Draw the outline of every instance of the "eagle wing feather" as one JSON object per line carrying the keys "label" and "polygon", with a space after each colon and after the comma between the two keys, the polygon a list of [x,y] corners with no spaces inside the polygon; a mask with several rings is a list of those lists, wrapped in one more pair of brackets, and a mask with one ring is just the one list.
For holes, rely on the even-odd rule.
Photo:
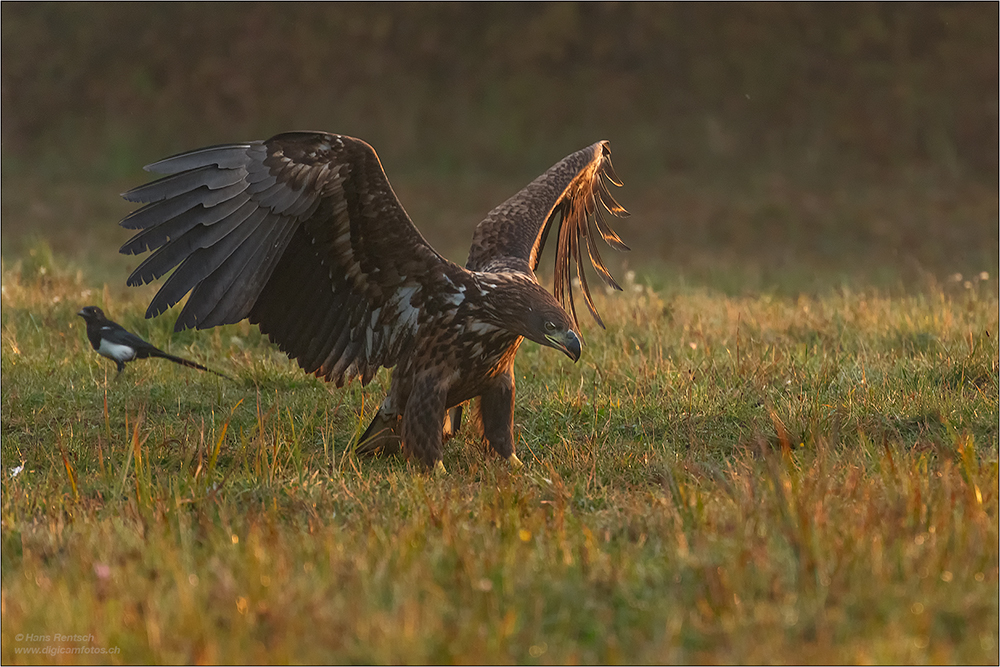
{"label": "eagle wing feather", "polygon": [[598,250],[590,224],[593,217],[603,239],[616,250],[630,250],[603,218],[602,207],[617,217],[627,217],[628,213],[611,195],[604,179],[620,187],[621,183],[611,164],[609,142],[600,141],[563,159],[495,209],[477,226],[466,268],[479,271],[519,271],[533,276],[550,230],[555,224],[558,228],[553,291],[558,300],[571,314],[575,325],[579,328],[575,309],[570,264],[575,263],[587,306],[595,320],[603,329],[604,325],[593,303],[581,253],[585,245],[591,263],[606,284],[617,290],[621,289],[609,272]]}
{"label": "eagle wing feather", "polygon": [[153,253],[129,276],[128,285],[145,284],[173,271],[151,302],[145,316],[157,316],[190,294],[174,328],[208,328],[249,318],[307,371],[337,382],[359,375],[366,384],[380,366],[392,366],[413,341],[423,308],[431,307],[448,262],[432,249],[409,219],[392,190],[374,150],[364,141],[327,133],[297,132],[281,134],[265,141],[215,146],[177,155],[149,165],[146,169],[166,176],[123,194],[126,200],[146,204],[123,220],[122,227],[141,230],[119,250],[126,254]]}

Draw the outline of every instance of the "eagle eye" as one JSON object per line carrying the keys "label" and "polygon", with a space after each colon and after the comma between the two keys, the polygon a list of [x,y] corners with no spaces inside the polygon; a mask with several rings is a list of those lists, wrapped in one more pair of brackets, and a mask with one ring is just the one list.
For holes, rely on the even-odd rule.
{"label": "eagle eye", "polygon": [[546,321],[544,324],[544,329],[548,332],[553,332],[557,329],[556,324],[550,321]]}

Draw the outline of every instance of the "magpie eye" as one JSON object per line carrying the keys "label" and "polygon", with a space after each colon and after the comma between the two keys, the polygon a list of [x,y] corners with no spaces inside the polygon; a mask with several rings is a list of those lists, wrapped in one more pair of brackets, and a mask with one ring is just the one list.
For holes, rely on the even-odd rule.
{"label": "magpie eye", "polygon": [[544,324],[544,329],[548,332],[554,332],[557,328],[555,324],[554,323],[550,321],[546,321]]}

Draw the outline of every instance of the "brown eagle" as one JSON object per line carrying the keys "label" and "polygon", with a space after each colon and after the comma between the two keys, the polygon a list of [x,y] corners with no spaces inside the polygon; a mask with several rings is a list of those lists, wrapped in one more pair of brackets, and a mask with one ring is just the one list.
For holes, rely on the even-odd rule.
{"label": "brown eagle", "polygon": [[[430,468],[441,465],[442,444],[460,425],[462,404],[476,397],[481,434],[496,453],[518,466],[513,437],[514,357],[523,337],[562,351],[576,362],[582,353],[570,274],[572,258],[591,315],[604,327],[592,301],[581,258],[584,244],[595,269],[609,286],[620,290],[601,259],[590,223],[592,218],[605,241],[620,251],[629,249],[603,219],[602,207],[621,218],[628,214],[610,195],[605,180],[621,185],[611,165],[609,142],[601,141],[566,157],[494,210],[476,228],[465,269],[441,256],[422,237],[395,196],[373,148],[357,138],[318,132],[291,132],[262,141],[208,147],[160,160],[145,169],[166,176],[123,194],[126,200],[146,204],[120,222],[124,228],[142,230],[120,248],[125,255],[154,251],[127,279],[130,287],[150,282],[175,269],[149,304],[145,317],[158,316],[190,292],[174,330],[211,328],[247,318],[305,370],[339,385],[357,376],[365,386],[380,367],[394,368],[389,392],[357,448],[364,453],[400,448]],[[540,286],[534,273],[547,237],[554,225],[558,232],[553,295]]]}

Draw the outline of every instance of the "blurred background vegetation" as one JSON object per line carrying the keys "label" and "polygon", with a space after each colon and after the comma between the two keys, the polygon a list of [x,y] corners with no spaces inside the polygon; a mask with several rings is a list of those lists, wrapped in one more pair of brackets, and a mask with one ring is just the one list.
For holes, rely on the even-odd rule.
{"label": "blurred background vegetation", "polygon": [[621,258],[661,279],[700,282],[731,292],[767,289],[803,291],[846,282],[910,290],[959,272],[996,274],[998,258],[998,13],[997,3],[859,4],[474,4],[4,3],[2,12],[2,247],[8,263],[44,238],[54,251],[119,288],[136,260],[115,254],[129,234],[114,224],[131,209],[117,194],[148,179],[140,167],[163,156],[208,144],[258,138],[293,129],[321,129],[362,137],[375,147],[404,206],[431,242],[451,258],[463,263],[473,226],[494,206],[565,155],[599,139],[610,139],[624,188],[618,197],[634,214],[619,230],[635,251]]}

